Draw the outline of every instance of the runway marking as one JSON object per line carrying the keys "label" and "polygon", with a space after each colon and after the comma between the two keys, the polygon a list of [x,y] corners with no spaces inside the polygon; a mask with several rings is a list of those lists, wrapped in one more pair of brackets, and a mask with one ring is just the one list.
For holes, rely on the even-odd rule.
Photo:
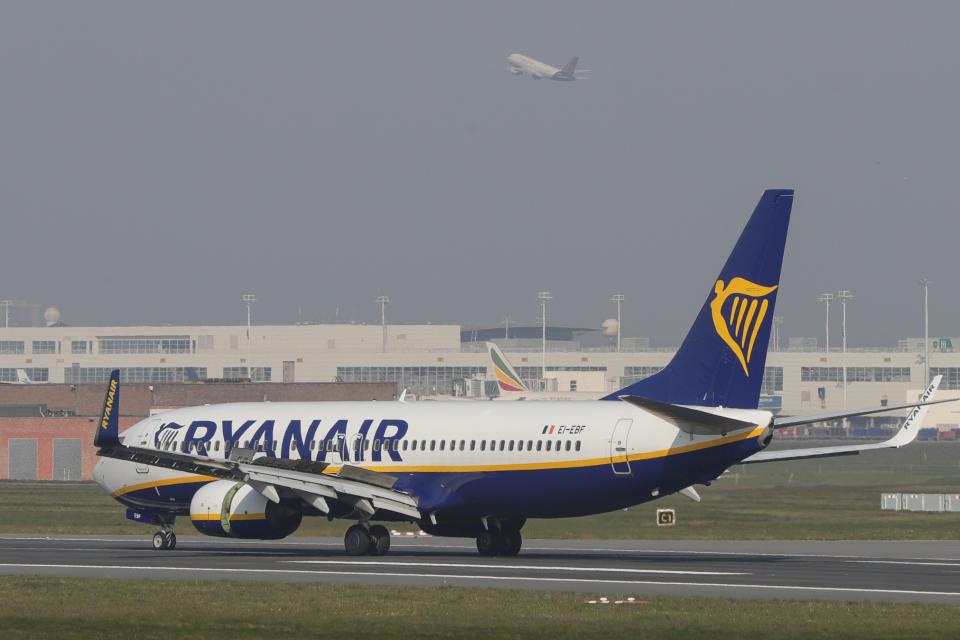
{"label": "runway marking", "polygon": [[[368,576],[402,578],[427,578],[451,580],[488,580],[557,583],[621,584],[639,586],[668,586],[713,587],[747,590],[752,589],[767,590],[881,594],[894,595],[940,596],[960,597],[960,592],[928,591],[897,589],[879,589],[863,588],[721,583],[575,578],[556,578],[521,576],[506,576],[369,572],[361,575]],[[357,573],[349,571],[276,569],[252,569],[230,568],[142,566],[118,565],[32,564],[0,563],[0,567],[67,569],[98,569],[141,572],[148,571],[225,573],[230,574],[292,574],[361,577]]]}
{"label": "runway marking", "polygon": [[905,560],[848,560],[849,563],[874,564],[912,565],[913,566],[933,566],[956,567],[960,567],[960,563],[942,562],[919,561]]}
{"label": "runway marking", "polygon": [[[524,551],[599,553],[703,555],[755,557],[816,558],[848,560],[874,559],[870,556],[849,554],[827,554],[805,553],[692,550],[567,547],[523,546]],[[180,546],[197,544],[208,545],[229,545],[246,546],[253,545],[315,547],[342,547],[342,542],[302,542],[291,540],[265,542],[260,540],[240,540],[192,538],[180,541]],[[84,542],[102,542],[149,545],[149,539],[35,536],[0,535],[0,540],[23,540],[53,542],[67,541]],[[475,550],[475,545],[438,544],[430,541],[405,540],[394,542],[393,547],[408,550],[453,549]],[[947,562],[959,562],[960,558],[920,557],[912,560]]]}
{"label": "runway marking", "polygon": [[752,575],[745,572],[732,572],[681,570],[631,569],[560,566],[549,566],[529,564],[517,565],[484,564],[470,563],[438,563],[383,561],[316,560],[282,560],[281,563],[296,564],[341,565],[382,567],[387,566],[410,567],[431,567],[503,569],[519,570],[588,572],[617,573],[654,574],[721,576]]}

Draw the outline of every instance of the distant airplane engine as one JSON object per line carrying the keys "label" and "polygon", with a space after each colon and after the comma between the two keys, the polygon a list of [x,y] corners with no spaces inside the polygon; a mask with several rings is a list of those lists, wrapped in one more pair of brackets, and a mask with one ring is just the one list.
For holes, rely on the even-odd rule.
{"label": "distant airplane engine", "polygon": [[191,521],[197,530],[207,535],[223,537],[258,539],[280,539],[292,534],[300,525],[303,516],[299,506],[283,503],[274,503],[245,483],[226,480],[218,480],[205,485],[194,494],[190,507]]}
{"label": "distant airplane engine", "polygon": [[509,71],[515,75],[522,75],[523,71],[519,68],[511,67]]}

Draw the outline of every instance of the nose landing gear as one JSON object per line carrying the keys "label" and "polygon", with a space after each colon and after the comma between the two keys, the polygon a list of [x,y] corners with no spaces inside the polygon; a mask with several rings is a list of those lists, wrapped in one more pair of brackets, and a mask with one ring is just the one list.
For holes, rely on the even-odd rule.
{"label": "nose landing gear", "polygon": [[176,535],[172,529],[164,528],[163,530],[159,531],[154,534],[152,542],[154,550],[171,550],[175,549],[177,541]]}

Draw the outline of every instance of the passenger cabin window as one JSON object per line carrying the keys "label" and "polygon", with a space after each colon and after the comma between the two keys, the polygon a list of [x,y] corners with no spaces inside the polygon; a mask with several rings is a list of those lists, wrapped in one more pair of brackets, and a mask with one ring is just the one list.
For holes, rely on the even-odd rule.
{"label": "passenger cabin window", "polygon": [[220,441],[215,441],[214,444],[214,449],[215,451],[219,451],[220,449]]}
{"label": "passenger cabin window", "polygon": [[571,449],[571,441],[567,440],[565,444],[565,451],[568,451],[568,453]]}
{"label": "passenger cabin window", "polygon": [[460,443],[460,450],[462,451],[466,449],[465,442],[465,440],[461,440]]}
{"label": "passenger cabin window", "polygon": [[547,451],[551,451],[552,445],[552,441],[550,440],[549,439],[546,443],[546,449]]}
{"label": "passenger cabin window", "polygon": [[532,451],[533,449],[533,441],[531,440],[529,440],[527,444],[527,451]]}
{"label": "passenger cabin window", "polygon": [[542,441],[537,441],[536,445],[536,449],[537,451],[541,451],[542,447]]}
{"label": "passenger cabin window", "polygon": [[[435,449],[435,442],[436,441],[432,440],[430,442],[430,451],[434,451]],[[442,445],[442,442],[441,443]]]}
{"label": "passenger cabin window", "polygon": [[403,451],[407,451],[408,445],[408,441],[404,440],[403,442],[402,440],[402,449]]}
{"label": "passenger cabin window", "polygon": [[581,441],[577,440],[575,444],[575,451],[579,452],[581,449]]}
{"label": "passenger cabin window", "polygon": [[475,450],[476,441],[475,440],[471,440],[470,443],[470,450],[473,451]]}
{"label": "passenger cabin window", "polygon": [[446,441],[442,440],[439,443],[439,450],[442,451],[444,450]]}
{"label": "passenger cabin window", "polygon": [[500,449],[498,450],[502,451],[505,450],[505,446],[506,444],[504,440],[501,440],[500,443]]}
{"label": "passenger cabin window", "polygon": [[485,451],[486,449],[486,442],[485,440],[481,440],[480,443],[480,451]]}
{"label": "passenger cabin window", "polygon": [[509,442],[508,448],[509,446],[509,451],[513,451],[514,449],[514,442],[515,441],[511,440]]}
{"label": "passenger cabin window", "polygon": [[450,449],[451,451],[456,450],[456,444],[457,444],[455,440],[452,440],[450,443]]}

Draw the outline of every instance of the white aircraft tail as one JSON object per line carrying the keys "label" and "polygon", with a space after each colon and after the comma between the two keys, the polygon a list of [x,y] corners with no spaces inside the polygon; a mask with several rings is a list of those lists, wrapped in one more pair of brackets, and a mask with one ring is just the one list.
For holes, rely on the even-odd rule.
{"label": "white aircraft tail", "polygon": [[31,384],[32,381],[24,369],[17,369],[17,384]]}
{"label": "white aircraft tail", "polygon": [[527,392],[529,390],[508,360],[496,344],[492,342],[487,342],[486,347],[492,362],[495,376],[497,379],[500,390],[507,392]]}

